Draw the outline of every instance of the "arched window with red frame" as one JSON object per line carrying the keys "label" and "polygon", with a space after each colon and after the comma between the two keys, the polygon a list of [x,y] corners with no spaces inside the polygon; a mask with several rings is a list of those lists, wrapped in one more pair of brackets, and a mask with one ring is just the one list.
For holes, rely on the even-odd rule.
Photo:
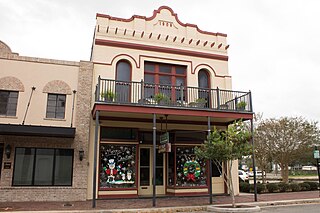
{"label": "arched window with red frame", "polygon": [[119,60],[121,61],[117,62],[116,68],[116,72],[115,91],[116,94],[115,94],[117,102],[130,102],[131,86],[131,77],[132,67],[130,63],[128,61],[124,60]]}

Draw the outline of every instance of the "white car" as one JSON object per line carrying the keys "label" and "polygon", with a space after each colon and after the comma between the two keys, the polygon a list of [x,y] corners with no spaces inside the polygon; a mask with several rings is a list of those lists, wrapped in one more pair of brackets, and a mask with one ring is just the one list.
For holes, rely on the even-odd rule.
{"label": "white car", "polygon": [[238,170],[239,181],[241,181],[245,182],[249,181],[249,177],[247,173],[242,170]]}
{"label": "white car", "polygon": [[[256,171],[256,175],[257,177],[261,177],[263,173],[262,171]],[[249,177],[253,177],[254,175],[253,171],[247,173]]]}

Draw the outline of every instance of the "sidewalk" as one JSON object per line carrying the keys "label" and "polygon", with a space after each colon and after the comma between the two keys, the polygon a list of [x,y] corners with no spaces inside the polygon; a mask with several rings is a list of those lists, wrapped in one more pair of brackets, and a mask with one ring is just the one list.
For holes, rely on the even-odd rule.
{"label": "sidewalk", "polygon": [[[88,210],[86,212],[169,212],[186,211],[184,212],[193,211],[204,211],[209,203],[209,197],[205,197],[162,197],[156,199],[156,208],[152,208],[152,198],[126,199],[117,199],[97,200],[95,209],[92,209],[92,201],[62,202],[6,202],[0,203],[0,212],[25,211],[29,211],[36,212],[34,211],[66,212],[85,212],[83,210]],[[258,203],[254,202],[254,194],[241,194],[240,196],[236,196],[236,203],[253,203],[256,205],[275,205],[291,203],[302,203],[306,202],[311,203],[315,202],[320,204],[319,191],[309,191],[305,192],[276,193],[268,194],[264,194],[258,195]],[[213,196],[213,205],[222,204],[228,204],[232,201],[229,196]],[[169,207],[171,208],[164,208]]]}

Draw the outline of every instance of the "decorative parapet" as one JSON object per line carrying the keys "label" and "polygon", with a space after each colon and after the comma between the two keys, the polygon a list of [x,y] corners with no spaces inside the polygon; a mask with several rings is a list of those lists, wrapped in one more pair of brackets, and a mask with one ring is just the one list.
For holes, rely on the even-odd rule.
{"label": "decorative parapet", "polygon": [[98,14],[96,16],[97,20],[96,31],[96,39],[106,39],[110,38],[117,39],[118,41],[126,39],[129,42],[133,40],[142,42],[143,43],[149,43],[162,45],[165,44],[173,46],[211,51],[219,52],[221,54],[226,54],[227,50],[229,46],[226,42],[227,34],[219,33],[207,32],[199,29],[197,25],[187,23],[185,24],[180,21],[176,13],[174,13],[172,9],[166,6],[163,6],[153,12],[153,16],[149,17],[135,15],[128,19],[117,18],[108,15]]}

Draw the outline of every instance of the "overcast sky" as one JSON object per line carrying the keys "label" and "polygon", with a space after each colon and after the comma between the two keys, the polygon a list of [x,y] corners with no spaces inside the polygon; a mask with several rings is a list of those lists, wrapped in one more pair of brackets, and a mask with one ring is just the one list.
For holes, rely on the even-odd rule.
{"label": "overcast sky", "polygon": [[287,116],[301,116],[313,121],[320,121],[320,88],[319,84],[320,70],[320,2],[316,0],[197,0],[89,0],[0,0],[0,39],[10,46],[12,51],[27,56],[68,60],[89,60],[95,23],[95,13],[102,13],[117,17],[128,18],[135,14],[150,17],[155,9],[163,5],[171,7],[183,23],[196,24],[201,30],[226,33],[229,45],[229,71],[233,81],[233,89],[243,91],[252,90],[254,111],[263,113],[264,118]]}

